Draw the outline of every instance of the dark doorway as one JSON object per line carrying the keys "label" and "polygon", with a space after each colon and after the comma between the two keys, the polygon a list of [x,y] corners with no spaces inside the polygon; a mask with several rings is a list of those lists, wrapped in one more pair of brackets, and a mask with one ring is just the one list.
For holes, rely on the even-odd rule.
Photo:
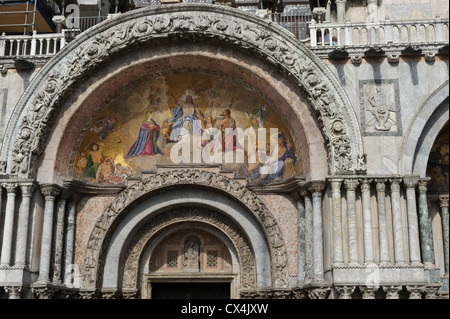
{"label": "dark doorway", "polygon": [[230,283],[152,283],[152,299],[230,299]]}

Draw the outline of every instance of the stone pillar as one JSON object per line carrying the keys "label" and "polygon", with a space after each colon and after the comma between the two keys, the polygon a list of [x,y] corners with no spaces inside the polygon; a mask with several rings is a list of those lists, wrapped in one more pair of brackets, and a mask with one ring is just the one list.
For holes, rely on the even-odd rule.
{"label": "stone pillar", "polygon": [[387,181],[387,179],[376,179],[377,200],[378,206],[379,228],[380,250],[380,265],[386,265],[390,264],[389,246],[388,235],[387,221],[386,208],[386,203],[385,184]]}
{"label": "stone pillar", "polygon": [[356,195],[355,191],[358,184],[358,180],[354,179],[345,179],[344,184],[346,188],[347,204],[348,226],[348,234],[349,256],[349,266],[359,266],[360,264],[358,261],[358,253],[357,230],[356,205]]}
{"label": "stone pillar", "polygon": [[298,273],[297,282],[304,282],[306,278],[305,268],[306,264],[306,241],[305,234],[306,236],[305,214],[305,210],[304,201],[301,197],[299,193],[295,192],[294,191],[293,196],[295,201],[296,201],[298,213]]}
{"label": "stone pillar", "polygon": [[401,179],[395,179],[389,179],[391,186],[391,194],[392,208],[393,224],[394,246],[394,255],[395,263],[399,265],[406,265],[406,259],[404,249],[403,229],[401,212],[400,199],[400,185]]}
{"label": "stone pillar", "polygon": [[374,262],[373,234],[372,233],[372,216],[371,212],[370,189],[370,185],[373,179],[361,179],[362,204],[363,214],[364,250],[364,260],[365,264],[373,264]]}
{"label": "stone pillar", "polygon": [[55,245],[54,261],[54,265],[53,282],[58,284],[61,283],[61,277],[63,250],[64,227],[65,215],[66,202],[70,195],[70,191],[64,188],[61,192],[57,205],[56,214],[57,214],[56,219]]}
{"label": "stone pillar", "polygon": [[431,218],[429,214],[428,207],[426,191],[427,193],[427,183],[430,178],[426,178],[418,181],[419,197],[418,201],[419,209],[420,239],[422,260],[426,269],[435,269],[435,259],[433,238],[432,229]]}
{"label": "stone pillar", "polygon": [[383,289],[386,294],[386,299],[399,299],[399,293],[402,289],[402,286],[384,286]]}
{"label": "stone pillar", "polygon": [[306,279],[311,279],[314,277],[314,273],[313,266],[314,268],[313,249],[313,216],[312,218],[313,213],[313,209],[311,200],[309,192],[305,189],[301,189],[300,193],[303,198],[305,207],[305,239],[306,243],[305,258],[305,275]]}
{"label": "stone pillar", "polygon": [[13,235],[15,202],[17,183],[5,183],[1,185],[7,190],[7,194],[6,211],[4,225],[2,246],[0,266],[4,266],[8,267],[11,266],[11,261],[12,245]]}
{"label": "stone pillar", "polygon": [[326,183],[319,181],[315,181],[308,184],[308,189],[312,194],[313,218],[313,249],[314,271],[314,279],[319,281],[324,280],[323,250],[323,233],[322,210],[322,192]]}
{"label": "stone pillar", "polygon": [[50,185],[41,185],[41,191],[45,198],[45,203],[42,236],[40,257],[39,282],[50,282],[50,265],[52,242],[53,225],[54,205],[55,199],[59,194],[61,190],[59,186],[55,185]]}
{"label": "stone pillar", "polygon": [[342,223],[341,200],[341,192],[340,190],[343,179],[331,179],[332,195],[332,213],[333,245],[333,266],[344,266],[343,249],[343,242]]}
{"label": "stone pillar", "polygon": [[18,219],[18,226],[16,248],[16,257],[15,266],[26,266],[26,258],[28,235],[28,228],[29,222],[30,206],[31,198],[35,185],[32,182],[20,184],[22,195],[22,201]]}
{"label": "stone pillar", "polygon": [[339,299],[352,299],[351,295],[352,295],[356,288],[356,286],[335,286],[335,287],[339,294]]}
{"label": "stone pillar", "polygon": [[68,279],[71,273],[74,255],[75,230],[75,225],[76,205],[81,197],[78,193],[73,193],[68,202],[67,209],[66,236],[65,246],[64,248],[65,252],[64,267],[64,281]]}
{"label": "stone pillar", "polygon": [[367,0],[368,13],[368,17],[367,22],[370,23],[378,22],[378,0]]}
{"label": "stone pillar", "polygon": [[346,0],[336,0],[337,18],[337,23],[345,23],[345,13],[346,9],[345,8],[346,4]]}
{"label": "stone pillar", "polygon": [[409,177],[404,177],[403,181],[406,187],[407,203],[408,227],[409,240],[410,260],[411,264],[421,266],[420,244],[419,235],[418,218],[416,200],[415,189],[418,182],[419,178],[418,176],[407,176]]}
{"label": "stone pillar", "polygon": [[444,251],[445,271],[445,275],[448,279],[449,273],[449,214],[448,210],[449,202],[449,195],[439,196],[442,218],[443,233]]}

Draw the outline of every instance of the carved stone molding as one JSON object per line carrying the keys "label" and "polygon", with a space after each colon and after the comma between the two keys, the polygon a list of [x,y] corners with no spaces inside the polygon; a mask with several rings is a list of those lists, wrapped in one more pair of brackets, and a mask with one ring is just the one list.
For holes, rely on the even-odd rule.
{"label": "carved stone molding", "polygon": [[97,221],[91,233],[85,254],[83,272],[83,288],[90,289],[97,287],[97,283],[101,282],[104,259],[108,245],[115,227],[126,214],[127,210],[151,195],[152,192],[157,193],[168,187],[181,187],[185,185],[193,185],[205,187],[223,192],[239,201],[251,214],[260,225],[267,239],[271,255],[272,283],[273,287],[287,287],[288,283],[287,262],[287,256],[282,235],[277,222],[263,202],[252,192],[236,181],[220,174],[192,169],[178,169],[149,176],[127,188],[111,202]]}
{"label": "carved stone molding", "polygon": [[[238,253],[239,257],[241,279],[240,282],[242,288],[254,288],[256,285],[256,265],[255,258],[250,245],[243,232],[234,222],[224,215],[214,211],[200,208],[181,208],[162,213],[156,216],[137,233],[126,254],[123,279],[123,288],[128,290],[133,289],[137,290],[138,279],[140,275],[138,272],[139,268],[140,259],[147,244],[155,234],[164,228],[174,224],[193,221],[203,223],[207,223],[221,230],[233,243]],[[86,285],[91,284],[87,281]]]}
{"label": "carved stone molding", "polygon": [[352,285],[354,286],[335,286],[335,289],[338,291],[339,295],[339,299],[352,299],[351,295],[352,295],[356,288],[356,286]]}
{"label": "carved stone molding", "polygon": [[[237,10],[218,6],[202,4],[182,4],[175,6],[152,6],[122,14],[120,19],[110,19],[78,37],[78,41],[69,43],[65,48],[64,53],[56,55],[42,68],[18,103],[18,109],[22,110],[21,123],[10,124],[19,127],[12,143],[6,143],[11,152],[11,158],[8,164],[10,173],[21,178],[32,177],[36,174],[39,156],[43,153],[50,129],[63,103],[77,86],[82,81],[114,56],[128,49],[158,41],[185,41],[187,35],[191,40],[202,41],[217,41],[252,52],[274,66],[304,92],[323,125],[323,133],[329,148],[331,174],[351,170],[360,170],[361,163],[351,154],[363,154],[363,144],[356,115],[345,92],[324,63],[296,40],[282,27]],[[333,124],[337,119],[345,125],[341,131],[332,130]],[[6,129],[12,135],[12,126]],[[3,154],[9,153],[3,149]]]}

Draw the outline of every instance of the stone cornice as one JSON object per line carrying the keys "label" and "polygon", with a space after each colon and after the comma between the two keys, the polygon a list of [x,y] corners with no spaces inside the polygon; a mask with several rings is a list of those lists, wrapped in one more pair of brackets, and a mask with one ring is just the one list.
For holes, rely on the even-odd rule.
{"label": "stone cornice", "polygon": [[70,179],[63,182],[64,187],[73,192],[76,192],[83,195],[90,196],[112,196],[117,195],[127,187],[124,185],[109,185],[95,184],[77,180]]}

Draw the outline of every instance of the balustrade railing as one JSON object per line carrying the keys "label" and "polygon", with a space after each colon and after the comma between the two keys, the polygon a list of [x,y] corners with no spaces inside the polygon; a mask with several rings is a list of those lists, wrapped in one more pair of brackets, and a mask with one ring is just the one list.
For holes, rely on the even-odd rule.
{"label": "balustrade railing", "polygon": [[339,46],[346,46],[394,44],[447,43],[449,40],[449,20],[437,18],[432,20],[412,21],[404,21],[396,22],[388,20],[377,23],[351,23],[337,24],[325,22],[323,23],[316,23],[313,19],[308,25],[310,32],[310,43],[311,47],[336,45]]}
{"label": "balustrade railing", "polygon": [[64,33],[42,34],[38,34],[34,30],[32,35],[8,35],[2,34],[0,37],[0,57],[33,56],[52,56],[61,50],[65,44],[65,37]]}

